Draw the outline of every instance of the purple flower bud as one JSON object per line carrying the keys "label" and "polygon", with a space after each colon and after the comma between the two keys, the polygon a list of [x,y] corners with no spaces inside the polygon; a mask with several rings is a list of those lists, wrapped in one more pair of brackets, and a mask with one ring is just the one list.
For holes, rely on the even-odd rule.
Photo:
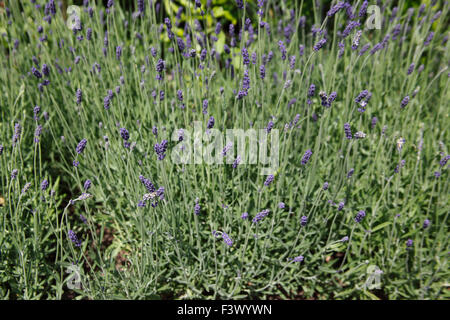
{"label": "purple flower bud", "polygon": [[398,173],[403,166],[404,166],[406,162],[405,160],[401,160],[400,164],[398,164],[394,170],[395,173]]}
{"label": "purple flower bud", "polygon": [[293,262],[301,262],[305,259],[304,258],[301,254],[300,256],[295,257],[290,260]]}
{"label": "purple flower bud", "polygon": [[424,42],[424,46],[428,46],[432,40],[434,36],[434,32],[430,32],[426,38]]}
{"label": "purple flower bud", "polygon": [[257,214],[253,219],[252,221],[253,223],[257,223],[259,222],[270,213],[270,210],[266,209],[258,213]]}
{"label": "purple flower bud", "polygon": [[232,165],[233,169],[236,169],[239,164],[241,160],[241,157],[238,155],[234,161]]}
{"label": "purple flower bud", "polygon": [[409,96],[406,96],[402,99],[401,104],[401,108],[407,107],[406,106],[409,102],[410,99]]}
{"label": "purple flower bud", "polygon": [[24,194],[28,191],[31,186],[31,183],[26,183],[22,190],[21,191],[22,194]]}
{"label": "purple flower bud", "polygon": [[201,208],[198,202],[198,197],[195,202],[194,210],[194,214],[197,215],[201,214],[200,213]]}
{"label": "purple flower bud", "polygon": [[44,191],[48,188],[49,184],[47,180],[45,179],[44,179],[41,184],[41,190]]}
{"label": "purple flower bud", "polygon": [[312,155],[312,152],[309,148],[304,154],[302,159],[301,162],[302,165],[306,165],[307,164],[309,160]]}
{"label": "purple flower bud", "polygon": [[69,239],[76,245],[74,246],[81,247],[81,241],[79,240],[78,239],[76,235],[73,230],[69,230],[68,235],[69,235]]}
{"label": "purple flower bud", "polygon": [[151,181],[150,180],[145,178],[145,177],[141,175],[140,174],[139,179],[141,182],[145,187],[149,193],[151,193],[155,192],[155,188]]}
{"label": "purple flower bud", "polygon": [[89,42],[92,38],[92,29],[90,28],[88,28],[86,32],[86,38]]}
{"label": "purple flower bud", "polygon": [[34,141],[35,143],[39,143],[39,138],[42,132],[42,125],[38,125],[35,130],[35,136]]}
{"label": "purple flower bud", "polygon": [[330,17],[334,16],[337,12],[345,7],[345,2],[341,1],[337,3],[337,4],[330,8],[331,9],[327,12],[327,16]]}
{"label": "purple flower bud", "polygon": [[415,64],[413,63],[412,62],[407,71],[407,75],[410,75],[414,70]]}
{"label": "purple flower bud", "polygon": [[299,45],[299,53],[300,57],[304,55],[304,45]]}
{"label": "purple flower bud", "polygon": [[39,114],[40,110],[41,110],[39,106],[35,106],[33,110],[34,116],[34,120],[36,120],[37,122]]}
{"label": "purple flower bud", "polygon": [[86,146],[87,142],[87,139],[82,139],[79,143],[76,148],[76,152],[79,154],[81,154],[84,150]]}
{"label": "purple flower bud", "polygon": [[370,47],[370,44],[365,44],[367,45],[364,45],[361,49],[358,54],[360,56],[364,55],[364,53],[366,53]]}
{"label": "purple flower bud", "polygon": [[290,68],[292,71],[295,67],[296,60],[296,56],[294,55],[295,56],[291,56],[290,59]]}
{"label": "purple flower bud", "polygon": [[344,125],[344,129],[345,133],[347,139],[352,139],[352,135],[350,125],[349,123],[345,123]]}
{"label": "purple flower bud", "polygon": [[47,64],[43,64],[42,67],[42,72],[44,76],[48,77],[50,72],[49,68]]}
{"label": "purple flower bud", "polygon": [[91,180],[87,179],[84,184],[83,189],[84,187],[84,191],[88,191],[90,189],[91,185]]}
{"label": "purple flower bud", "polygon": [[448,160],[450,160],[450,155],[446,155],[445,157],[440,160],[440,166],[443,167],[447,164]]}
{"label": "purple flower bud", "polygon": [[76,94],[76,104],[79,105],[81,104],[82,100],[82,91],[81,89],[77,89]]}
{"label": "purple flower bud", "polygon": [[249,75],[249,71],[248,69],[244,71],[244,74],[242,84],[242,88],[244,91],[248,91],[250,87],[250,80]]}
{"label": "purple flower bud", "polygon": [[233,242],[228,235],[224,232],[222,232],[222,236],[224,241],[228,246],[232,246]]}
{"label": "purple flower bud", "polygon": [[158,160],[162,160],[164,159],[166,155],[165,153],[167,149],[168,143],[168,141],[167,140],[163,140],[160,144],[156,143],[154,147],[155,152],[157,155]]}
{"label": "purple flower bud", "polygon": [[16,179],[18,174],[18,170],[17,169],[13,169],[11,173],[11,180],[12,180]]}
{"label": "purple flower bud", "polygon": [[210,129],[214,126],[215,120],[213,116],[211,116],[208,121],[207,124],[207,129]]}
{"label": "purple flower bud", "polygon": [[21,125],[18,123],[15,124],[13,139],[12,140],[12,145],[15,146],[16,146],[17,142],[19,141],[21,137],[22,129]]}
{"label": "purple flower bud", "polygon": [[359,223],[363,220],[366,215],[365,211],[362,210],[358,212],[354,220],[355,220],[355,222]]}
{"label": "purple flower bud", "polygon": [[336,99],[337,95],[337,92],[331,92],[328,98],[327,105],[327,107],[331,107],[332,102]]}
{"label": "purple flower bud", "polygon": [[161,59],[159,59],[156,65],[156,70],[158,73],[157,77],[155,78],[158,80],[162,80],[163,76],[163,74],[162,74],[165,69],[165,61]]}
{"label": "purple flower bud", "polygon": [[264,183],[265,186],[269,186],[273,181],[274,179],[274,175],[269,175]]}
{"label": "purple flower bud", "polygon": [[242,50],[243,64],[248,66],[250,64],[250,60],[248,50],[244,47]]}
{"label": "purple flower bud", "polygon": [[274,125],[273,121],[269,121],[266,129],[267,133],[270,133]]}
{"label": "purple flower bud", "polygon": [[127,141],[128,139],[129,141],[129,134],[128,130],[124,128],[120,128],[120,134],[123,140]]}
{"label": "purple flower bud", "polygon": [[373,117],[371,122],[371,126],[373,130],[374,128],[375,127],[378,120],[377,117]]}
{"label": "purple flower bud", "polygon": [[327,40],[328,39],[324,38],[320,40],[314,45],[314,48],[313,46],[314,51],[318,51],[326,44]]}
{"label": "purple flower bud", "polygon": [[204,99],[203,101],[202,108],[203,108],[202,110],[203,114],[207,114],[208,105],[209,103],[207,99]]}
{"label": "purple flower bud", "polygon": [[260,77],[263,81],[265,77],[265,71],[266,73],[265,68],[265,67],[264,65],[260,65]]}
{"label": "purple flower bud", "polygon": [[117,46],[116,49],[116,56],[117,60],[120,60],[122,53],[122,48],[121,46]]}
{"label": "purple flower bud", "polygon": [[42,74],[33,66],[31,70],[31,71],[35,77],[39,79],[42,78]]}
{"label": "purple flower bud", "polygon": [[307,216],[302,216],[300,220],[300,223],[302,227],[305,227],[307,224],[308,220]]}

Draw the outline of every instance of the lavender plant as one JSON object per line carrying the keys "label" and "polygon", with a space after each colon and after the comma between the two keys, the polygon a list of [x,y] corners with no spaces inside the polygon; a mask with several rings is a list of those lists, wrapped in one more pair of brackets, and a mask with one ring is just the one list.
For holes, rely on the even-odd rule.
{"label": "lavender plant", "polygon": [[[448,181],[448,122],[449,81],[448,2],[409,8],[401,0],[397,6],[388,1],[381,9],[381,29],[366,29],[369,1],[322,1],[229,1],[236,13],[231,24],[223,16],[215,15],[206,1],[187,1],[170,16],[162,1],[134,1],[133,10],[125,11],[118,1],[85,1],[73,26],[67,20],[66,8],[52,0],[20,1],[8,0],[0,10],[1,53],[0,102],[0,297],[7,299],[59,299],[71,297],[94,299],[202,298],[207,299],[289,298],[346,299],[447,299],[449,186]],[[206,163],[201,157],[220,132],[235,128],[246,132],[255,128],[271,139],[244,140],[245,152],[224,138],[213,157],[222,163]],[[273,135],[279,134],[279,165],[266,175],[261,174],[261,163],[250,163],[252,146],[274,145]],[[364,289],[369,264],[383,270],[380,289]],[[80,288],[67,288],[68,267],[80,267]],[[175,151],[190,161],[174,161]],[[199,154],[194,151],[200,143],[204,147]]]}

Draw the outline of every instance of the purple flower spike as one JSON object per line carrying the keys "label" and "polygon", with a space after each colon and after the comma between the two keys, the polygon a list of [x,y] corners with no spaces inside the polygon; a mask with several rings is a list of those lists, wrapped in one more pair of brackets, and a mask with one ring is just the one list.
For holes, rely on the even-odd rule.
{"label": "purple flower spike", "polygon": [[314,45],[314,48],[313,46],[314,51],[318,51],[326,44],[327,40],[328,39],[324,38],[320,40]]}
{"label": "purple flower spike", "polygon": [[120,60],[122,53],[122,48],[121,46],[117,46],[116,49],[116,56],[117,60]]}
{"label": "purple flower spike", "polygon": [[307,224],[308,220],[307,216],[302,216],[300,220],[300,223],[302,227],[305,227]]}
{"label": "purple flower spike", "polygon": [[350,125],[349,123],[345,123],[344,125],[344,129],[345,133],[347,139],[352,139],[352,135]]}
{"label": "purple flower spike", "polygon": [[306,165],[307,164],[309,160],[312,155],[312,151],[309,149],[308,149],[303,156],[301,163],[302,165]]}
{"label": "purple flower spike", "polygon": [[358,212],[355,218],[355,222],[359,223],[363,220],[366,215],[365,211],[362,210]]}
{"label": "purple flower spike", "polygon": [[264,183],[265,186],[269,186],[273,181],[274,179],[274,175],[269,175]]}
{"label": "purple flower spike", "polygon": [[260,212],[254,217],[252,221],[254,222],[252,223],[258,223],[260,221],[266,216],[270,213],[270,210],[266,209]]}
{"label": "purple flower spike", "polygon": [[127,141],[129,138],[129,133],[127,129],[123,128],[120,129],[120,134],[123,139],[123,140]]}
{"label": "purple flower spike", "polygon": [[158,160],[162,160],[164,159],[166,155],[165,153],[167,149],[168,142],[167,140],[163,140],[160,144],[156,143],[154,147],[154,149],[157,155]]}
{"label": "purple flower spike", "polygon": [[201,208],[198,202],[199,200],[197,197],[194,208],[194,213],[195,215],[199,215],[200,213]]}
{"label": "purple flower spike", "polygon": [[155,192],[155,188],[153,184],[150,180],[145,178],[145,177],[141,175],[140,174],[139,179],[143,185],[144,185],[148,192],[151,193]]}
{"label": "purple flower spike", "polygon": [[294,257],[292,260],[292,262],[302,262],[304,259],[304,257],[300,255],[301,256]]}
{"label": "purple flower spike", "polygon": [[87,179],[85,182],[83,187],[85,191],[88,191],[91,186],[91,180]]}
{"label": "purple flower spike", "polygon": [[222,232],[222,236],[224,241],[228,246],[232,246],[233,242],[229,236],[224,232]]}
{"label": "purple flower spike", "polygon": [[209,129],[213,128],[215,121],[215,120],[213,116],[211,116],[208,121],[207,125],[207,129]]}
{"label": "purple flower spike", "polygon": [[49,184],[47,180],[45,179],[44,179],[41,184],[41,190],[44,191],[48,188]]}
{"label": "purple flower spike", "polygon": [[32,67],[31,71],[35,77],[39,79],[42,78],[42,74],[34,67]]}
{"label": "purple flower spike", "polygon": [[413,240],[412,239],[408,239],[406,242],[407,249],[411,248],[413,245]]}
{"label": "purple flower spike", "polygon": [[446,155],[445,157],[440,160],[440,166],[443,167],[447,164],[448,160],[450,160],[450,155]]}
{"label": "purple flower spike", "polygon": [[76,94],[76,104],[79,105],[81,104],[82,100],[82,91],[81,89],[77,89]]}
{"label": "purple flower spike", "polygon": [[76,152],[79,154],[81,154],[84,150],[86,146],[87,142],[87,139],[82,139],[79,143],[76,148]]}
{"label": "purple flower spike", "polygon": [[233,169],[236,169],[239,164],[241,160],[241,157],[238,155],[234,161],[232,165]]}
{"label": "purple flower spike", "polygon": [[69,239],[76,245],[74,246],[81,247],[81,242],[77,237],[73,230],[69,230],[68,235],[69,235]]}
{"label": "purple flower spike", "polygon": [[18,170],[17,169],[13,169],[11,173],[11,180],[12,180],[16,179],[18,174]]}

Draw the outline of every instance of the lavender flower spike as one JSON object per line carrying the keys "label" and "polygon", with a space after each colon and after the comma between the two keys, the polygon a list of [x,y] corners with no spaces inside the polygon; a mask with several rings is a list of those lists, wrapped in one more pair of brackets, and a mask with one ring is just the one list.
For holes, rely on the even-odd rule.
{"label": "lavender flower spike", "polygon": [[252,222],[254,223],[258,223],[260,221],[266,216],[270,213],[270,210],[266,209],[260,212],[253,218]]}
{"label": "lavender flower spike", "polygon": [[274,175],[269,175],[264,183],[265,186],[269,186],[273,181],[274,179]]}
{"label": "lavender flower spike", "polygon": [[324,38],[320,40],[314,45],[314,48],[313,46],[314,51],[318,51],[326,44],[327,40],[328,39]]}
{"label": "lavender flower spike", "polygon": [[362,210],[358,212],[355,218],[355,222],[359,223],[363,220],[366,215],[365,211]]}
{"label": "lavender flower spike", "polygon": [[305,153],[302,159],[301,163],[302,165],[306,165],[307,164],[309,160],[312,155],[312,152],[309,148]]}
{"label": "lavender flower spike", "polygon": [[79,143],[76,148],[76,152],[79,154],[81,154],[84,150],[86,146],[87,142],[87,139],[82,139]]}
{"label": "lavender flower spike", "polygon": [[228,246],[232,246],[233,242],[229,236],[224,232],[222,232],[222,236],[224,241]]}
{"label": "lavender flower spike", "polygon": [[350,125],[349,123],[345,123],[344,125],[344,129],[345,133],[347,139],[352,139],[352,135]]}
{"label": "lavender flower spike", "polygon": [[74,246],[81,247],[81,242],[77,237],[73,230],[69,230],[68,235],[69,235],[69,239],[76,245]]}

